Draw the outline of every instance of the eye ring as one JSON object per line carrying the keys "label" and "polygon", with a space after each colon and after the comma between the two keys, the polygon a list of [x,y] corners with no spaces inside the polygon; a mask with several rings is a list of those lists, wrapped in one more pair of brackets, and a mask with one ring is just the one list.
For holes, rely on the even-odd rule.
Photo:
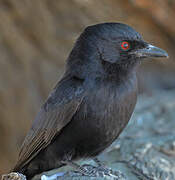
{"label": "eye ring", "polygon": [[129,42],[125,41],[124,40],[121,44],[121,48],[126,51],[129,50],[130,46]]}

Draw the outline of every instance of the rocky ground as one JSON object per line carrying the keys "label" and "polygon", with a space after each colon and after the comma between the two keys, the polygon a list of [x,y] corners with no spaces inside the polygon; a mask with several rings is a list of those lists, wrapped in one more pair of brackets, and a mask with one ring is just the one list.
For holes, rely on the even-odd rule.
{"label": "rocky ground", "polygon": [[[170,92],[160,92],[157,96],[156,94],[149,97],[147,96],[140,96],[134,113],[130,122],[127,127],[116,141],[102,154],[98,157],[100,161],[104,163],[105,167],[109,167],[105,171],[98,167],[96,163],[92,160],[79,162],[81,164],[85,164],[84,167],[88,169],[92,172],[92,176],[83,176],[79,173],[73,170],[69,167],[65,167],[61,169],[48,172],[42,174],[42,180],[48,179],[52,180],[56,179],[61,180],[86,180],[90,179],[97,180],[105,179],[128,180],[175,180],[175,91]],[[41,175],[37,175],[33,180],[40,179]],[[56,173],[63,176],[56,177]],[[90,166],[86,165],[89,164]]]}

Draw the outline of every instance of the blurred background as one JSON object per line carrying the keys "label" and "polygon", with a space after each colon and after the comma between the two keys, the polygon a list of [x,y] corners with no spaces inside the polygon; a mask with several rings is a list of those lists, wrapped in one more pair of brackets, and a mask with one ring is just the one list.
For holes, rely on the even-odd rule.
{"label": "blurred background", "polygon": [[48,94],[60,77],[64,70],[65,61],[76,39],[85,27],[96,23],[107,22],[122,22],[130,25],[143,35],[144,39],[155,45],[160,47],[166,50],[171,58],[167,59],[158,59],[150,61],[146,60],[140,68],[138,73],[140,94],[145,94],[148,96],[152,96],[166,90],[167,93],[175,88],[175,25],[174,21],[175,17],[175,0],[108,0],[28,0],[0,0],[0,174],[7,172],[15,163],[23,139],[41,105]]}

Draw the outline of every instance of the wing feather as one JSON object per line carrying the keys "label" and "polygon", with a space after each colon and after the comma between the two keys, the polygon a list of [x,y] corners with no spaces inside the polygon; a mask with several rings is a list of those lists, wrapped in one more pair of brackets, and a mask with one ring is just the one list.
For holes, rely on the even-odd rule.
{"label": "wing feather", "polygon": [[34,121],[32,126],[27,135],[21,147],[21,150],[19,156],[18,161],[14,169],[22,168],[27,164],[43,149],[48,146],[52,140],[56,135],[59,135],[60,130],[70,122],[74,114],[75,114],[83,99],[84,89],[83,91],[82,85],[82,81],[73,80],[69,78],[68,79],[64,79],[60,82],[59,82],[51,93],[46,102],[41,108],[40,112],[39,112]]}

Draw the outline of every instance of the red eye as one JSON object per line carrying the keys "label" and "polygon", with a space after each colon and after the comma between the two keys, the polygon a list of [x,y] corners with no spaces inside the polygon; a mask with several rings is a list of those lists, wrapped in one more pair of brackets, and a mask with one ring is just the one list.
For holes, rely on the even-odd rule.
{"label": "red eye", "polygon": [[121,45],[121,48],[126,51],[127,50],[130,48],[129,42],[125,41],[123,41]]}

